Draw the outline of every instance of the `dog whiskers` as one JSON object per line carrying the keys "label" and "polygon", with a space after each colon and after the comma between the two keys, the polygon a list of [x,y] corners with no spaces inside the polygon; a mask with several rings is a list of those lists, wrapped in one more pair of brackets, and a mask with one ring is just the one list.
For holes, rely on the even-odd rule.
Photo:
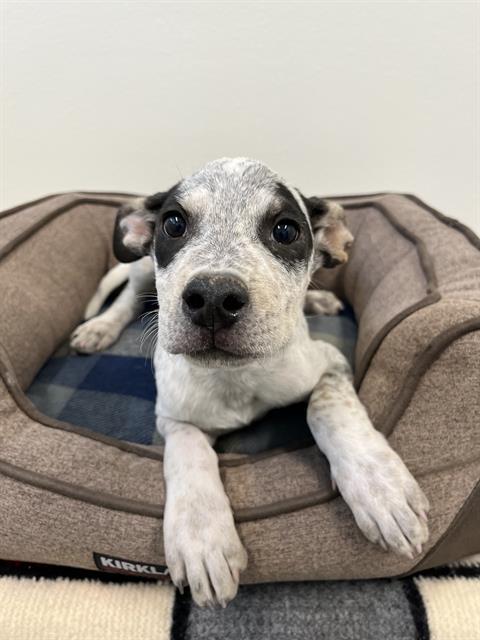
{"label": "dog whiskers", "polygon": [[145,313],[141,317],[141,322],[145,324],[140,341],[140,351],[144,353],[146,358],[150,360],[151,367],[153,372],[153,357],[156,348],[158,337],[158,310],[154,309]]}

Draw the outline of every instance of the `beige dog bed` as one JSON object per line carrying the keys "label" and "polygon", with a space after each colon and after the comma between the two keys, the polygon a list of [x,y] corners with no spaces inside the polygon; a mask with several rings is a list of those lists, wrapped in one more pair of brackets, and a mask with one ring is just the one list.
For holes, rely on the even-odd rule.
{"label": "beige dog bed", "polygon": [[[221,472],[250,561],[242,582],[379,577],[396,575],[443,563],[480,551],[480,240],[469,229],[431,209],[412,195],[378,194],[338,198],[347,210],[347,221],[356,238],[348,265],[318,274],[319,282],[350,302],[360,326],[355,358],[355,377],[360,396],[377,428],[385,433],[417,478],[431,502],[430,539],[421,557],[412,561],[377,549],[362,536],[342,499],[331,488],[326,460],[315,447],[268,451],[257,455],[221,454]],[[43,416],[27,399],[24,392],[40,368],[81,319],[82,313],[100,278],[113,263],[111,240],[115,211],[130,195],[73,193],[47,197],[0,214],[0,288],[3,296],[0,323],[0,506],[0,558],[96,569],[104,565],[105,570],[158,575],[164,562],[161,521],[164,496],[161,447],[130,444]]]}

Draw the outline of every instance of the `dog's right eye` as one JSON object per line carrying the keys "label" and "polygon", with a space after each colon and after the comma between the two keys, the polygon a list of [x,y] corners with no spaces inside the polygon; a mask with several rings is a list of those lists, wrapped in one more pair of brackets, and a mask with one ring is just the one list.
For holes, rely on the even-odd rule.
{"label": "dog's right eye", "polygon": [[296,222],[292,220],[288,219],[283,219],[277,222],[272,231],[272,234],[275,241],[281,244],[290,244],[297,240],[299,236],[299,228]]}
{"label": "dog's right eye", "polygon": [[166,234],[171,237],[176,238],[183,236],[185,233],[187,225],[185,220],[181,214],[174,212],[176,213],[167,214],[163,222],[163,228]]}

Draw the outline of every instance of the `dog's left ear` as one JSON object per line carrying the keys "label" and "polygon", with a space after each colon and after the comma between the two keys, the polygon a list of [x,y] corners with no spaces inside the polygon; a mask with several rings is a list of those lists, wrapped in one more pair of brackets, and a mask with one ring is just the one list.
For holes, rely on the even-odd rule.
{"label": "dog's left ear", "polygon": [[307,198],[308,207],[314,235],[315,258],[317,267],[331,268],[347,262],[349,253],[353,240],[353,236],[346,225],[345,211],[341,205],[336,202],[315,197]]}
{"label": "dog's left ear", "polygon": [[161,192],[145,198],[139,198],[125,204],[118,210],[114,228],[113,247],[115,257],[121,262],[131,262],[148,254],[152,243],[157,215],[157,211],[162,205],[169,192]]}

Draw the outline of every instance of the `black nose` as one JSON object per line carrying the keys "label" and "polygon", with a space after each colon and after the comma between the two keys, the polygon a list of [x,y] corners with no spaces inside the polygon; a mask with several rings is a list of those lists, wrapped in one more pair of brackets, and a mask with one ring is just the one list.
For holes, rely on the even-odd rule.
{"label": "black nose", "polygon": [[184,312],[194,324],[215,330],[230,326],[241,318],[242,313],[248,302],[248,292],[246,286],[238,279],[232,276],[224,274],[204,275],[193,278],[188,284],[183,293],[183,308]]}

